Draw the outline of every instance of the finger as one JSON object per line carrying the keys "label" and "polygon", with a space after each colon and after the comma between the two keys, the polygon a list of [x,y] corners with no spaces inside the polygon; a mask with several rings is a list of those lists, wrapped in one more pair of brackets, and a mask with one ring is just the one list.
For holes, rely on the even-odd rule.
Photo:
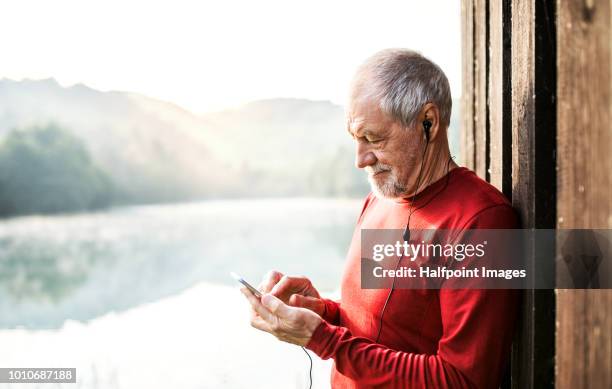
{"label": "finger", "polygon": [[250,307],[250,313],[251,321],[259,319],[263,320],[259,314],[252,308],[254,307]]}
{"label": "finger", "polygon": [[251,305],[252,309],[264,320],[269,323],[274,320],[274,315],[262,304],[260,300],[256,297],[245,287],[240,290],[245,296]]}
{"label": "finger", "polygon": [[263,293],[267,293],[282,279],[283,275],[283,274],[277,271],[273,270],[270,270],[266,275],[263,280],[258,286],[258,290],[262,291]]}
{"label": "finger", "polygon": [[266,322],[252,306],[249,307],[250,315],[250,321],[252,322],[257,321]]}
{"label": "finger", "polygon": [[261,320],[255,321],[251,321],[251,325],[252,327],[264,332],[266,332],[272,334],[272,330],[269,324],[262,319]]}
{"label": "finger", "polygon": [[278,298],[271,294],[266,294],[261,298],[261,303],[264,309],[268,310],[268,312],[275,316],[279,318],[286,318],[290,316],[291,310],[296,308],[290,307],[284,303]]}
{"label": "finger", "polygon": [[289,304],[293,306],[298,307],[306,308],[320,315],[322,315],[324,311],[325,303],[320,299],[315,298],[311,297],[295,294],[290,297]]}
{"label": "finger", "polygon": [[264,320],[257,310],[254,304],[261,304],[258,298],[253,298],[253,294],[246,287],[242,287],[241,291],[245,296],[251,304],[250,311],[250,322],[251,326],[259,330],[273,334],[273,329],[271,324]]}
{"label": "finger", "polygon": [[300,292],[303,288],[304,280],[297,277],[283,276],[280,280],[272,289],[269,293],[282,300],[286,302],[292,294]]}
{"label": "finger", "polygon": [[271,325],[264,320],[259,315],[255,313],[251,318],[250,322],[251,326],[259,330],[264,331],[270,333],[272,333],[272,329]]}

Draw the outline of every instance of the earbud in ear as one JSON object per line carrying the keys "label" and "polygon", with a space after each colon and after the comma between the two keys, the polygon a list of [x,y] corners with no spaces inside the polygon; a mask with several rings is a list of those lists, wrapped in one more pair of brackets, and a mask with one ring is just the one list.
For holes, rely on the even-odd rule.
{"label": "earbud in ear", "polygon": [[427,119],[423,121],[423,126],[425,135],[427,142],[429,142],[430,136],[430,131],[432,124],[430,120]]}

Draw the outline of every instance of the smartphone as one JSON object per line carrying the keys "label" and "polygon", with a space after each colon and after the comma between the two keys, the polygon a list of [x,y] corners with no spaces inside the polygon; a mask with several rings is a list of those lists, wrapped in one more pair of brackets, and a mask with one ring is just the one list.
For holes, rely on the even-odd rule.
{"label": "smartphone", "polygon": [[237,281],[239,282],[247,288],[252,294],[258,298],[261,298],[262,296],[261,292],[259,291],[254,287],[237,274],[233,272],[230,272],[231,276]]}

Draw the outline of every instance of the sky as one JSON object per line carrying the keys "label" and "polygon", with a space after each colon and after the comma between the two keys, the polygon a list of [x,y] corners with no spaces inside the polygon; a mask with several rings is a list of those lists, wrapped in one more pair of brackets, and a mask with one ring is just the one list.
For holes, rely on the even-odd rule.
{"label": "sky", "polygon": [[0,3],[0,42],[1,46],[0,77],[16,80],[54,78],[64,87],[82,83],[102,91],[116,90],[135,92],[177,104],[196,113],[203,113],[238,106],[250,101],[268,98],[289,97],[331,101],[344,105],[352,74],[360,63],[378,50],[393,47],[411,48],[430,58],[446,72],[454,98],[461,95],[460,1],[447,0],[345,1],[292,0],[146,1],[67,1],[63,0],[45,1],[20,0]]}

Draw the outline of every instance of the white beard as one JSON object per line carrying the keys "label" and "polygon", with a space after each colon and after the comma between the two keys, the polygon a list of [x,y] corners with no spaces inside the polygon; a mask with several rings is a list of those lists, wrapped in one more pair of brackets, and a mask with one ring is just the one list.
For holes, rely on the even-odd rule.
{"label": "white beard", "polygon": [[370,174],[368,176],[368,180],[370,184],[371,189],[375,196],[382,199],[393,199],[400,198],[405,191],[405,190],[399,182],[393,171],[390,172],[390,173],[382,183],[377,182],[375,178]]}

